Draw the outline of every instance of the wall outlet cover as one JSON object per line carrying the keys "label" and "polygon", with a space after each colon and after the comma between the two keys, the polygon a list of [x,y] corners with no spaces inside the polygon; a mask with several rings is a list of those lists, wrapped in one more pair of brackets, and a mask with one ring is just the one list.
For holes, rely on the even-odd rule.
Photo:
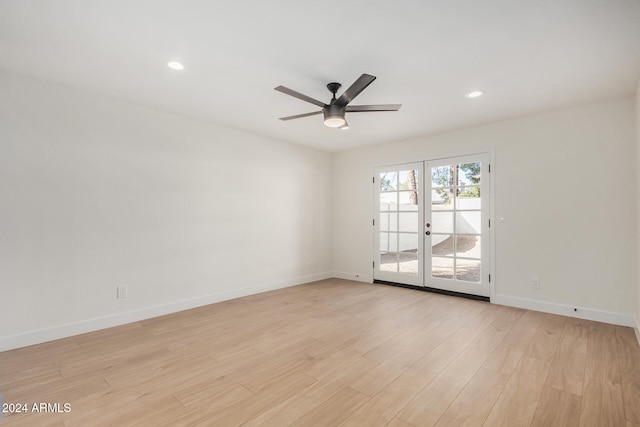
{"label": "wall outlet cover", "polygon": [[127,298],[127,287],[125,286],[118,286],[117,289],[117,297],[118,299]]}

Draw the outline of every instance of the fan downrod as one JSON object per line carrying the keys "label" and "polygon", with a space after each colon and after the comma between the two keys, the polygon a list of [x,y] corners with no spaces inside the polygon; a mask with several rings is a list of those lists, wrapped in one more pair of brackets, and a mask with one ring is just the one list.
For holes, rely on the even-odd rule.
{"label": "fan downrod", "polygon": [[341,84],[336,82],[332,82],[327,84],[327,88],[333,95],[333,100],[335,100],[337,91],[339,90],[342,85]]}

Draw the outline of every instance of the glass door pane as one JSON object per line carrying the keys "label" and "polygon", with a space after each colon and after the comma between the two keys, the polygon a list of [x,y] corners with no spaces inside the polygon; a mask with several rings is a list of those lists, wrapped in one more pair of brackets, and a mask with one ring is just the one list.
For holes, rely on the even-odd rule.
{"label": "glass door pane", "polygon": [[422,219],[423,215],[422,186],[423,162],[412,164],[408,164],[376,169],[374,178],[375,198],[377,204],[374,219],[374,231],[376,252],[374,258],[374,279],[406,284],[423,285],[423,261],[422,248],[424,243],[422,237]]}

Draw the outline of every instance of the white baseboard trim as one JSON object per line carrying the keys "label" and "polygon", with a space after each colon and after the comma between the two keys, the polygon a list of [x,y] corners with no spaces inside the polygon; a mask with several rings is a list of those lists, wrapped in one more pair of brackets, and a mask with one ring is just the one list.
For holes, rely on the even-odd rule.
{"label": "white baseboard trim", "polygon": [[[499,295],[491,298],[492,303],[542,312],[595,321],[623,326],[632,327],[637,327],[635,320],[633,316],[619,313],[603,311],[560,304],[524,298]],[[578,311],[573,311],[575,307]]]}
{"label": "white baseboard trim", "polygon": [[0,338],[0,352],[69,337],[164,315],[194,308],[241,297],[293,286],[334,277],[331,272],[316,274],[255,285],[248,286],[237,289],[223,291],[208,295],[135,310],[82,321]]}
{"label": "white baseboard trim", "polygon": [[338,272],[334,271],[332,274],[334,278],[344,279],[347,280],[358,281],[368,283],[373,283],[373,276],[368,274],[354,273],[342,272]]}
{"label": "white baseboard trim", "polygon": [[636,317],[635,322],[635,326],[634,328],[637,340],[638,340],[638,344],[640,345],[640,317]]}

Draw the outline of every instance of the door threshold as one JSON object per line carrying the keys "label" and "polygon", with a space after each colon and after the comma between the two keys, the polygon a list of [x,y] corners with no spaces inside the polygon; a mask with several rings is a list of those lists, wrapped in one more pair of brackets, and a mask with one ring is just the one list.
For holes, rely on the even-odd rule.
{"label": "door threshold", "polygon": [[487,302],[491,302],[489,297],[470,294],[446,290],[439,289],[435,288],[411,285],[393,282],[374,279],[373,283],[394,286],[423,291],[439,294],[463,298],[480,301]]}

